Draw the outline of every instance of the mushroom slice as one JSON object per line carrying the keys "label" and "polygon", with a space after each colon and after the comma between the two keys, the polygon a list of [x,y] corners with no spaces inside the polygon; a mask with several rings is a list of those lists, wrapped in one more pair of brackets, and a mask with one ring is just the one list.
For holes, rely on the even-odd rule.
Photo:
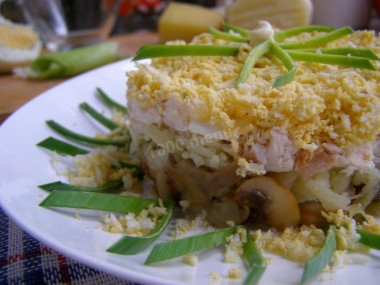
{"label": "mushroom slice", "polygon": [[229,198],[225,198],[221,200],[215,198],[208,206],[206,210],[207,212],[207,219],[210,224],[216,227],[227,227],[231,225],[231,221],[235,225],[243,223],[248,217],[250,213],[249,207],[236,204],[236,202]]}
{"label": "mushroom slice", "polygon": [[322,212],[323,208],[321,203],[317,201],[307,201],[299,204],[300,212],[300,223],[302,224],[309,225],[313,224],[315,226],[319,228],[323,228],[327,226],[328,224],[327,219],[322,216]]}
{"label": "mushroom slice", "polygon": [[289,189],[272,178],[264,176],[257,176],[245,181],[236,189],[234,197],[238,204],[256,208],[257,209],[262,212],[265,222],[269,225],[279,229],[283,229],[290,226],[296,226],[300,221],[300,210],[296,199]]}

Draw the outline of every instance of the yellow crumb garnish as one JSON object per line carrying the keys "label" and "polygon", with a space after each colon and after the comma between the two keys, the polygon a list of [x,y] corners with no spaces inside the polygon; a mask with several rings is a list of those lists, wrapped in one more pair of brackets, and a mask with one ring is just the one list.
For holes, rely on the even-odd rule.
{"label": "yellow crumb garnish", "polygon": [[187,265],[194,267],[198,264],[198,256],[194,254],[188,254],[190,255],[185,255],[183,258],[184,263]]}
{"label": "yellow crumb garnish", "polygon": [[210,273],[210,277],[215,280],[219,281],[222,280],[222,276],[221,278],[220,274],[216,273],[216,272],[211,270]]}
{"label": "yellow crumb garnish", "polygon": [[268,252],[280,255],[290,260],[298,262],[305,262],[314,256],[323,245],[325,238],[324,231],[313,226],[302,226],[299,228],[286,228],[281,234],[271,231],[263,232],[260,230],[256,231],[253,235],[254,240],[259,250]]}
{"label": "yellow crumb garnish", "polygon": [[229,269],[228,273],[228,277],[232,279],[238,279],[242,278],[243,274],[241,268],[232,268],[230,269]]}
{"label": "yellow crumb garnish", "polygon": [[123,233],[134,236],[143,236],[148,235],[150,231],[154,229],[160,217],[166,214],[166,208],[162,207],[156,207],[150,204],[148,208],[143,210],[137,215],[130,213],[126,215],[122,216],[118,218],[112,213],[104,215],[102,218],[104,223],[104,230],[113,233]]}

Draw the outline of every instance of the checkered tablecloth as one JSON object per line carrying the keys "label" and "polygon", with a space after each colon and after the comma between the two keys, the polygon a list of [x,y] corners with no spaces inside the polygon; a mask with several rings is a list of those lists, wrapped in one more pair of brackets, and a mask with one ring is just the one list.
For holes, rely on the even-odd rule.
{"label": "checkered tablecloth", "polygon": [[76,262],[50,248],[36,240],[26,233],[13,222],[0,209],[0,285],[7,284],[99,284],[118,284],[135,285],[136,283],[126,281]]}

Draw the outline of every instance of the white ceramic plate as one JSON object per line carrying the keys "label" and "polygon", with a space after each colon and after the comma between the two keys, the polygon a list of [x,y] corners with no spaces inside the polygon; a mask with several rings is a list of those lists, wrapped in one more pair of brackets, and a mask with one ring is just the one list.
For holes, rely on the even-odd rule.
{"label": "white ceramic plate", "polygon": [[[126,80],[125,72],[134,66],[128,59],[92,71],[74,78],[42,94],[21,108],[0,127],[0,202],[3,209],[11,218],[27,232],[44,243],[67,256],[98,269],[132,281],[148,284],[211,284],[210,270],[220,274],[223,278],[220,284],[240,284],[242,280],[233,280],[226,277],[229,268],[242,266],[245,274],[244,264],[223,264],[223,246],[200,253],[198,266],[192,267],[186,265],[179,259],[152,266],[143,266],[144,261],[151,247],[141,254],[133,256],[122,256],[106,253],[106,249],[121,237],[120,235],[107,233],[101,230],[100,214],[83,214],[78,221],[71,212],[42,208],[37,205],[47,194],[36,186],[62,179],[62,177],[57,177],[50,165],[51,153],[35,146],[36,144],[50,135],[59,136],[49,129],[44,122],[49,119],[53,119],[71,129],[90,135],[100,131],[94,123],[85,116],[78,106],[84,100],[99,110],[108,110],[95,95],[95,87],[100,87],[116,100],[125,104]],[[375,284],[380,270],[380,252],[373,251],[369,254],[371,263],[364,265],[348,265],[334,274],[324,274],[317,277],[313,282],[318,283],[324,280],[323,284]],[[286,261],[278,257],[265,255],[272,258],[260,284],[298,284],[302,273],[302,265]],[[165,233],[159,240],[168,239]]]}

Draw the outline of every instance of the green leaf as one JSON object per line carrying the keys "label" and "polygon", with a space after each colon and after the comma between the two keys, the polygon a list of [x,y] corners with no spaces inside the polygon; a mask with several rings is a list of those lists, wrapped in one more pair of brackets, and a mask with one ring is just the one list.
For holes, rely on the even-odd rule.
{"label": "green leaf", "polygon": [[54,207],[67,208],[82,209],[114,212],[126,214],[131,213],[137,214],[148,207],[151,204],[158,207],[159,203],[157,199],[145,199],[115,194],[109,194],[88,192],[72,191],[52,191],[39,205],[43,207]]}
{"label": "green leaf", "polygon": [[89,151],[75,146],[71,144],[65,142],[52,137],[49,137],[44,140],[38,143],[37,142],[37,146],[42,147],[49,150],[54,151],[61,155],[65,155],[74,156],[82,154],[86,154],[90,152]]}
{"label": "green leaf", "polygon": [[82,109],[87,112],[90,116],[103,125],[110,130],[114,130],[120,127],[119,126],[119,125],[104,116],[91,107],[88,103],[84,102],[79,105],[81,109]]}
{"label": "green leaf", "polygon": [[166,228],[170,221],[173,213],[174,205],[173,201],[167,200],[169,201],[164,201],[164,205],[167,209],[167,213],[162,217],[160,219],[153,230],[147,235],[142,237],[124,236],[118,241],[106,250],[109,252],[118,254],[129,255],[137,254],[138,253],[145,249],[157,239],[163,232]]}
{"label": "green leaf", "polygon": [[101,88],[97,87],[96,90],[101,98],[110,106],[124,113],[128,114],[128,109],[124,106],[120,104],[107,95]]}
{"label": "green leaf", "polygon": [[302,33],[321,32],[330,32],[335,30],[334,28],[326,26],[316,25],[309,25],[307,26],[303,26],[292,28],[279,32],[275,33],[274,38],[277,42],[281,42],[287,38],[298,35]]}
{"label": "green leaf", "polygon": [[295,76],[296,72],[296,65],[293,60],[289,55],[288,53],[278,46],[279,45],[272,41],[270,41],[270,47],[269,52],[279,58],[288,70],[286,73],[281,75],[277,78],[273,84],[273,87],[279,87],[287,84],[293,80]]}
{"label": "green leaf", "polygon": [[120,180],[116,180],[118,181],[113,181],[104,185],[95,187],[84,187],[76,186],[65,183],[58,181],[38,186],[40,188],[44,190],[49,192],[58,191],[73,191],[94,192],[100,192],[105,191],[119,187],[123,185],[122,181]]}
{"label": "green leaf", "polygon": [[255,245],[251,236],[247,229],[247,242],[243,246],[244,257],[250,268],[246,277],[243,283],[245,285],[251,285],[258,284],[260,280],[266,269],[267,265],[266,261],[260,252]]}
{"label": "green leaf", "polygon": [[131,142],[129,141],[131,140],[122,140],[116,141],[118,140],[102,139],[94,138],[82,135],[72,131],[66,128],[52,120],[45,121],[48,125],[50,127],[59,133],[67,137],[69,137],[75,139],[79,141],[84,142],[100,145],[110,145],[119,146],[121,147],[126,145]]}
{"label": "green leaf", "polygon": [[361,57],[349,56],[343,55],[323,54],[299,51],[287,50],[287,52],[294,60],[310,62],[315,62],[327,64],[344,66],[349,67],[366,69],[376,71],[376,68],[372,64],[369,59]]}
{"label": "green leaf", "polygon": [[328,230],[326,239],[323,246],[313,258],[306,263],[304,269],[301,281],[301,284],[303,284],[314,277],[321,272],[326,265],[329,264],[336,249],[336,233],[335,235],[336,227],[333,225],[331,225]]}
{"label": "green leaf", "polygon": [[245,82],[249,76],[253,67],[258,59],[269,51],[270,46],[269,41],[265,41],[257,46],[251,50],[247,57],[239,74],[239,76],[235,84],[235,86],[237,89],[239,84]]}
{"label": "green leaf", "polygon": [[162,243],[156,244],[148,257],[145,262],[145,264],[150,264],[172,259],[183,256],[206,249],[218,246],[226,242],[227,237],[235,233],[236,233],[237,227],[231,227],[224,229],[215,231],[200,235],[185,238]]}
{"label": "green leaf", "polygon": [[239,47],[231,46],[224,46],[202,45],[148,45],[140,47],[133,59],[135,61],[143,59],[161,57],[187,56],[234,56],[239,52]]}
{"label": "green leaf", "polygon": [[371,248],[375,249],[380,250],[380,235],[368,232],[362,230],[358,230],[356,231],[360,234],[360,238],[361,237],[359,242]]}
{"label": "green leaf", "polygon": [[342,37],[349,34],[353,33],[353,32],[352,28],[348,27],[344,27],[339,29],[338,29],[323,35],[321,35],[303,40],[284,43],[279,44],[281,48],[288,49],[301,49],[318,47],[322,45],[326,44]]}
{"label": "green leaf", "polygon": [[223,27],[224,31],[229,32],[227,31],[231,31],[230,30],[235,32],[241,34],[241,36],[246,37],[248,37],[248,30],[243,28],[238,27],[227,23],[223,23]]}
{"label": "green leaf", "polygon": [[218,38],[230,41],[244,43],[249,43],[250,41],[248,38],[232,34],[227,32],[223,32],[216,29],[212,27],[209,27],[209,30],[211,34]]}
{"label": "green leaf", "polygon": [[45,53],[32,62],[30,66],[32,74],[32,78],[38,79],[47,78],[51,78],[70,77],[114,61],[118,59],[117,52],[118,46],[118,42],[108,42],[86,47],[76,48],[69,51],[49,53]]}

